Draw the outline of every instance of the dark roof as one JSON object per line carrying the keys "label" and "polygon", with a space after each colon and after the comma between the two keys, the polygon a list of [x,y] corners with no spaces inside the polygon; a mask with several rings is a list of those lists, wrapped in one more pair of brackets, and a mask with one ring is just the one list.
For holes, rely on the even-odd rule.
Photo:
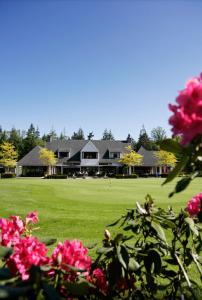
{"label": "dark roof", "polygon": [[138,154],[141,154],[143,157],[142,166],[149,167],[157,166],[158,165],[158,161],[155,155],[155,154],[157,151],[146,150],[146,149],[142,147],[138,150]]}
{"label": "dark roof", "polygon": [[40,160],[39,156],[41,155],[39,153],[42,148],[43,147],[37,146],[34,148],[20,160],[17,163],[18,166],[44,166],[44,163]]}
{"label": "dark roof", "polygon": [[[55,152],[61,149],[69,149],[70,153],[70,160],[69,158],[70,162],[72,159],[78,161],[80,160],[80,154],[79,154],[82,149],[89,141],[90,140],[70,140],[64,141],[58,140],[54,140],[54,141],[46,143],[46,147],[50,150],[51,150]],[[112,152],[118,152],[122,153],[126,151],[126,147],[130,144],[126,143],[123,143],[122,141],[101,140],[91,140],[91,141],[95,146],[98,149],[100,156],[102,159],[107,151]]]}
{"label": "dark roof", "polygon": [[[58,159],[58,165],[62,165],[67,163],[80,162],[80,152],[83,148],[90,140],[71,140],[64,141],[58,140],[54,140],[51,142],[47,142],[45,147],[54,152],[60,151],[65,152],[66,151],[70,153],[70,157],[66,158]],[[91,141],[98,150],[99,152],[100,162],[106,162],[110,163],[112,162],[117,163],[117,160],[111,160],[107,159],[109,152],[118,152],[122,153],[127,151],[126,147],[130,145],[121,141],[101,140],[91,140]],[[18,162],[18,166],[44,166],[43,162],[39,159],[39,152],[42,147],[37,146],[27,154]]]}

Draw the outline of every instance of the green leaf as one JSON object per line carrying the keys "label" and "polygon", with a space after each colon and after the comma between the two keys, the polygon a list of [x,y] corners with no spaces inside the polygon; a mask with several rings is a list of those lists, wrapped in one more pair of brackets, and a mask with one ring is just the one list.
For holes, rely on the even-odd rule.
{"label": "green leaf", "polygon": [[8,268],[1,268],[0,271],[0,280],[6,280],[12,278],[13,276]]}
{"label": "green leaf", "polygon": [[120,233],[119,234],[118,233],[114,239],[114,242],[115,244],[119,244],[119,241],[120,243],[123,239],[124,235]]}
{"label": "green leaf", "polygon": [[58,241],[57,240],[56,238],[42,238],[44,239],[40,239],[40,242],[46,245],[47,246],[49,246],[54,244]]}
{"label": "green leaf", "polygon": [[139,263],[133,258],[131,258],[129,259],[129,263],[128,267],[130,271],[137,271],[140,267]]}
{"label": "green leaf", "polygon": [[184,168],[189,160],[189,158],[186,154],[185,156],[183,156],[181,160],[176,164],[175,168],[171,171],[166,179],[163,183],[163,185],[171,181],[177,176],[179,175],[179,174]]}
{"label": "green leaf", "polygon": [[151,225],[156,232],[158,236],[161,240],[167,244],[165,233],[163,229],[160,225],[160,224],[157,223],[153,221],[152,220]]}
{"label": "green leaf", "polygon": [[97,249],[96,253],[99,254],[105,254],[110,252],[113,251],[114,248],[113,247],[107,248],[109,247],[102,247],[98,249]]}
{"label": "green leaf", "polygon": [[12,254],[13,250],[11,247],[8,247],[0,246],[0,258],[7,258]]}
{"label": "green leaf", "polygon": [[183,147],[176,141],[172,139],[165,139],[160,145],[160,147],[161,149],[175,154],[179,154],[183,152]]}
{"label": "green leaf", "polygon": [[159,274],[161,270],[161,259],[160,254],[155,250],[153,249],[148,251],[148,255],[144,258],[144,264],[147,272],[150,273]]}
{"label": "green leaf", "polygon": [[191,230],[194,234],[198,236],[199,234],[197,227],[196,227],[193,219],[188,217],[184,219],[186,220],[185,221],[189,226]]}
{"label": "green leaf", "polygon": [[18,299],[18,297],[28,295],[26,294],[32,290],[32,288],[28,286],[26,287],[12,287],[4,286],[0,286],[0,299]]}
{"label": "green leaf", "polygon": [[69,293],[74,296],[76,297],[83,296],[87,294],[88,294],[90,288],[94,288],[96,287],[92,284],[84,280],[80,280],[79,282],[74,282],[76,283],[66,281],[65,284],[65,285],[67,288]]}
{"label": "green leaf", "polygon": [[178,193],[182,191],[188,186],[191,181],[191,178],[190,177],[186,177],[184,178],[179,181],[178,182],[175,188],[175,192]]}
{"label": "green leaf", "polygon": [[122,217],[120,218],[113,223],[112,223],[108,225],[107,226],[107,227],[111,227],[117,225],[122,219]]}
{"label": "green leaf", "polygon": [[125,247],[121,246],[118,246],[117,249],[117,256],[119,261],[124,268],[125,269],[127,269],[128,264],[129,260],[129,258],[127,250],[126,251]]}
{"label": "green leaf", "polygon": [[54,287],[46,283],[43,283],[43,287],[44,295],[46,300],[61,300],[61,297],[60,296]]}

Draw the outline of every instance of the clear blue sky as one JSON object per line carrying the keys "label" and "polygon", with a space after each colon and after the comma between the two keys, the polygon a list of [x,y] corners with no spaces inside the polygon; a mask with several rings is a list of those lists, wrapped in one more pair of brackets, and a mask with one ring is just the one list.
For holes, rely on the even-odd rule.
{"label": "clear blue sky", "polygon": [[168,103],[173,102],[179,90],[183,88],[186,80],[194,75],[198,75],[202,70],[202,1],[130,1],[124,0],[110,1],[80,1],[47,1],[0,1],[0,125],[7,130],[14,126],[21,129],[27,129],[31,122],[40,129],[41,134],[48,131],[53,127],[59,133],[65,128],[68,136],[82,126],[86,134],[93,130],[96,139],[101,137],[105,128],[111,129],[116,139],[124,139],[129,132],[136,140],[143,123],[149,134],[153,127],[162,126],[170,134]]}

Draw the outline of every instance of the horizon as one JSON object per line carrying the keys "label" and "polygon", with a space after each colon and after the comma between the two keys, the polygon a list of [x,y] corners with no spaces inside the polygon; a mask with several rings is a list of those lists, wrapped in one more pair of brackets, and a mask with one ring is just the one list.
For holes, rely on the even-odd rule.
{"label": "horizon", "polygon": [[112,131],[115,139],[120,140],[127,137],[128,132],[136,141],[143,124],[149,136],[152,129],[160,126],[166,130],[167,136],[171,135],[168,119],[171,114],[168,109],[168,103],[174,103],[179,90],[183,89],[187,80],[194,76],[199,76],[202,59],[201,54],[202,46],[199,42],[202,34],[199,30],[202,13],[202,2],[194,1],[134,1],[85,1],[72,1],[0,1],[0,93],[1,115],[0,124],[4,130],[10,130],[13,126],[17,129],[27,130],[32,122],[40,130],[41,136],[53,128],[58,135],[65,129],[66,135],[70,136],[81,127],[86,135],[93,130],[96,139],[101,136],[105,128]]}

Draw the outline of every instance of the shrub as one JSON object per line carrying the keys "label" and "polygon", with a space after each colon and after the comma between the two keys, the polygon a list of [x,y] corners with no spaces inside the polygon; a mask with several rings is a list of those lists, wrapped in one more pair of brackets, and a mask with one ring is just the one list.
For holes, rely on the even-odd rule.
{"label": "shrub", "polygon": [[53,175],[48,175],[44,178],[47,179],[67,179],[68,176],[66,175],[61,175],[63,174],[59,175],[60,174],[55,174]]}
{"label": "shrub", "polygon": [[16,176],[16,174],[12,173],[2,173],[0,176],[2,178],[15,178]]}
{"label": "shrub", "polygon": [[137,174],[126,175],[120,174],[118,174],[114,177],[117,179],[134,179],[138,178]]}

